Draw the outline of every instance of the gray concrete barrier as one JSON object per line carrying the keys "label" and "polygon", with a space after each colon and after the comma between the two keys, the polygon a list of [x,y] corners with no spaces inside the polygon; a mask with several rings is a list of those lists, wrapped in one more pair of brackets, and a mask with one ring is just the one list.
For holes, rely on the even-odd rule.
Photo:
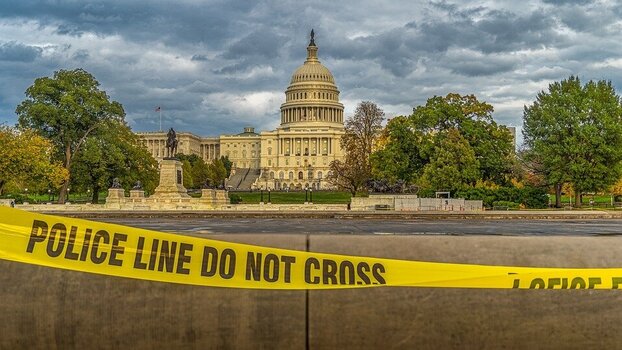
{"label": "gray concrete barrier", "polygon": [[[0,349],[81,348],[151,349],[156,348],[225,348],[358,349],[399,348],[410,349],[619,348],[618,325],[622,323],[622,292],[587,290],[488,290],[409,288],[384,288],[328,291],[271,291],[210,288],[152,282],[66,271],[4,261],[0,261]],[[429,261],[523,266],[582,267],[622,267],[622,237],[514,237],[480,236],[354,236],[319,235],[309,237],[310,251]],[[230,241],[305,250],[305,235],[228,235],[210,237]]]}

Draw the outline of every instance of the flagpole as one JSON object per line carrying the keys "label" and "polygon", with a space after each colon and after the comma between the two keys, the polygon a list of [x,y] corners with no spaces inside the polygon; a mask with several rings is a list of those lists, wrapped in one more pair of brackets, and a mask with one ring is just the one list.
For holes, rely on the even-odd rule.
{"label": "flagpole", "polygon": [[161,133],[162,131],[162,114],[161,107],[159,107],[160,125],[159,123],[159,127]]}

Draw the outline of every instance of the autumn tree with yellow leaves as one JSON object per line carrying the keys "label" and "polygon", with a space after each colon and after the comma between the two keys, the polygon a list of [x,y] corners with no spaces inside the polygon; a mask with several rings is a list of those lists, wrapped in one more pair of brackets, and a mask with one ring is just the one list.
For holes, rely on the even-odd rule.
{"label": "autumn tree with yellow leaves", "polygon": [[28,129],[22,131],[6,126],[0,126],[0,195],[4,193],[6,188],[30,188],[34,191],[59,188],[62,183],[68,179],[68,173],[61,163],[52,161],[53,146],[50,141],[40,136],[32,130]]}

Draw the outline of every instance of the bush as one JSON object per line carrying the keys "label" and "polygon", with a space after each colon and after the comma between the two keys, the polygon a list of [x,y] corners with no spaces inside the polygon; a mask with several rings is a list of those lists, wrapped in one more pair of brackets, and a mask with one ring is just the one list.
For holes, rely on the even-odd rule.
{"label": "bush", "polygon": [[546,208],[548,205],[548,197],[544,188],[539,188],[530,186],[526,186],[522,188],[512,187],[501,187],[497,189],[483,188],[470,188],[459,191],[455,194],[455,197],[462,198],[469,200],[482,200],[485,207],[490,208],[496,206],[498,202],[514,203],[518,206],[523,205],[527,208],[533,209]]}
{"label": "bush", "polygon": [[496,209],[506,208],[509,209],[519,209],[520,207],[520,203],[513,202],[509,201],[496,201],[494,202],[493,203],[493,208]]}
{"label": "bush", "polygon": [[238,204],[242,202],[242,197],[240,195],[236,194],[230,194],[229,199],[230,197],[230,203],[233,204]]}

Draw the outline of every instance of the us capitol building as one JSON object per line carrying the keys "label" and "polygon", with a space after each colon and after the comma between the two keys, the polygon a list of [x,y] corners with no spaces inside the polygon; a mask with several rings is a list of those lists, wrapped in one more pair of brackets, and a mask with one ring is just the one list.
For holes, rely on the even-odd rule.
{"label": "us capitol building", "polygon": [[[253,127],[246,127],[242,133],[234,135],[222,135],[218,137],[201,137],[188,132],[177,132],[178,153],[198,155],[209,164],[213,160],[226,155],[233,164],[233,172],[226,186],[235,189],[301,189],[305,188],[322,189],[332,187],[326,180],[330,163],[334,160],[342,160],[344,155],[340,145],[340,139],[344,132],[343,106],[339,101],[339,91],[330,70],[320,63],[317,56],[318,48],[314,41],[314,35],[312,30],[310,43],[307,48],[307,59],[293,74],[289,85],[285,92],[285,101],[280,108],[281,121],[276,130],[256,132]],[[163,132],[143,132],[137,134],[155,159],[159,161],[165,156],[167,135]]]}

